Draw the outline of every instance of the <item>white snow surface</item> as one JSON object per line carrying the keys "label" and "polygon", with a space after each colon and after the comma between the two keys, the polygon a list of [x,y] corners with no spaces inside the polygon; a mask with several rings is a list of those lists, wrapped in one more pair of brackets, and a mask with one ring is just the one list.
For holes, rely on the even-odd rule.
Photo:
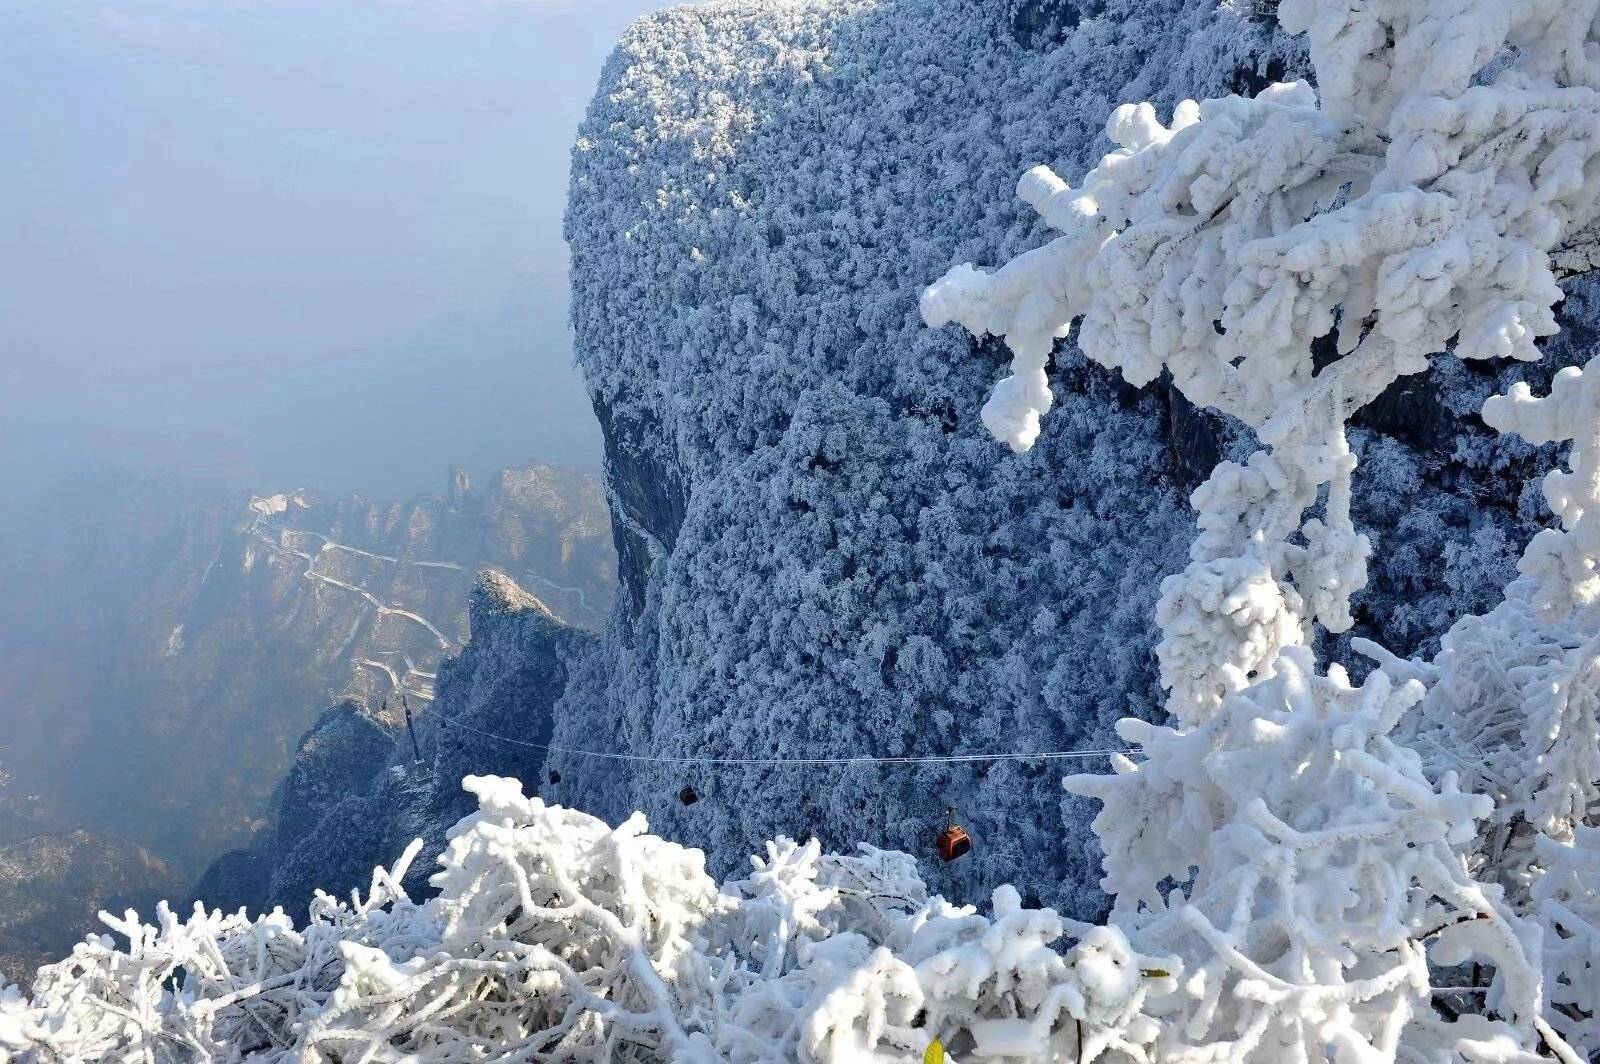
{"label": "white snow surface", "polygon": [[[1314,677],[1292,664],[1260,689],[1231,697],[1202,732],[1146,731],[1145,764],[1100,790],[1111,818],[1153,778],[1228,816],[1211,824],[1187,818],[1199,868],[1191,903],[1133,925],[1086,926],[1023,903],[1013,887],[998,888],[987,916],[930,895],[911,857],[863,846],[855,856],[824,855],[816,841],[773,840],[744,876],[719,884],[706,873],[703,853],[648,835],[640,813],[617,826],[525,796],[516,780],[467,776],[481,808],[452,829],[430,900],[417,905],[398,888],[421,841],[346,903],[320,894],[301,929],[278,912],[252,919],[197,907],[185,921],[162,906],[153,925],[105,916],[127,946],[96,936],[41,973],[32,994],[0,993],[0,1053],[10,1060],[480,1061],[489,1059],[714,1062],[860,1062],[917,1059],[936,1037],[952,1061],[1215,1061],[1410,1060],[1532,1062],[1540,984],[1529,958],[1539,939],[1468,875],[1456,849],[1487,800],[1426,782],[1414,757],[1384,736],[1421,685],[1393,689],[1380,672],[1356,690],[1338,676]],[[1438,961],[1493,963],[1501,1022],[1470,1015],[1452,1023],[1430,1013],[1429,945]],[[1594,918],[1595,890],[1579,861],[1550,883]],[[1172,852],[1151,859],[1135,848],[1141,889],[1155,884]],[[1273,745],[1249,750],[1245,717],[1277,731]],[[1567,995],[1589,1002],[1593,987],[1579,983]],[[1381,797],[1350,801],[1366,782]]]}

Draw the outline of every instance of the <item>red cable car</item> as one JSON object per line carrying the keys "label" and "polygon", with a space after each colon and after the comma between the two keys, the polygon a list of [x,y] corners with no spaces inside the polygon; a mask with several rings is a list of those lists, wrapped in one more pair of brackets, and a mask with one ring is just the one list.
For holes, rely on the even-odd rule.
{"label": "red cable car", "polygon": [[699,797],[692,786],[685,786],[679,794],[680,801],[683,805],[688,806],[695,804],[699,801]]}
{"label": "red cable car", "polygon": [[970,852],[972,848],[972,840],[966,829],[955,822],[953,807],[947,807],[947,825],[937,838],[937,852],[943,861],[951,862]]}

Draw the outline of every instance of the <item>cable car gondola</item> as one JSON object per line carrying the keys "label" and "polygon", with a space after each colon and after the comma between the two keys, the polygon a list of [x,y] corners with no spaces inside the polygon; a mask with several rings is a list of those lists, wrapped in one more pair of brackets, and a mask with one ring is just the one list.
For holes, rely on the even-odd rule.
{"label": "cable car gondola", "polygon": [[965,828],[955,822],[953,807],[947,807],[947,825],[938,836],[936,846],[939,855],[944,862],[951,862],[970,852],[972,848],[972,840]]}

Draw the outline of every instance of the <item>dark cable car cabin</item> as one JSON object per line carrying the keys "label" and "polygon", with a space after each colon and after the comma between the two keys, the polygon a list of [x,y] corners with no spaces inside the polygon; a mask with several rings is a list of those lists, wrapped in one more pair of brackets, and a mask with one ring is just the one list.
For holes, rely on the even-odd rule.
{"label": "dark cable car cabin", "polygon": [[552,785],[559,784],[561,780],[561,774],[555,770],[551,770],[548,775],[549,783]]}
{"label": "dark cable car cabin", "polygon": [[680,802],[685,806],[690,806],[699,801],[699,797],[692,786],[685,786],[681,791],[679,795]]}
{"label": "dark cable car cabin", "polygon": [[947,825],[937,838],[937,852],[943,861],[951,862],[970,852],[972,848],[972,840],[967,830],[955,822],[953,808],[947,808]]}

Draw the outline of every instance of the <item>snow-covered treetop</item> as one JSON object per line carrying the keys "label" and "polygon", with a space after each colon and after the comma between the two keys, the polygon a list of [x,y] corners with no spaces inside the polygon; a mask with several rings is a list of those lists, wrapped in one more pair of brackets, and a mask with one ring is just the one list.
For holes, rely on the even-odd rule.
{"label": "snow-covered treetop", "polygon": [[[1172,711],[1187,720],[1212,713],[1223,695],[1266,673],[1280,647],[1306,639],[1312,618],[1335,632],[1350,627],[1349,596],[1364,586],[1370,545],[1349,521],[1351,457],[1343,432],[1348,415],[1449,347],[1464,358],[1537,359],[1535,339],[1555,332],[1556,255],[1587,261],[1587,233],[1600,211],[1600,79],[1588,56],[1597,5],[1535,0],[1517,4],[1377,1],[1326,6],[1291,0],[1278,13],[1286,28],[1308,33],[1324,100],[1303,83],[1273,85],[1255,97],[1181,102],[1165,126],[1148,103],[1118,107],[1106,127],[1118,147],[1073,188],[1044,166],[1024,174],[1017,191],[1060,236],[990,274],[962,265],[925,291],[921,309],[930,325],[957,321],[974,333],[1004,336],[1013,353],[1012,374],[997,386],[982,416],[993,433],[1019,451],[1031,447],[1052,399],[1045,364],[1076,320],[1083,352],[1141,385],[1165,371],[1190,399],[1242,419],[1270,447],[1245,464],[1223,463],[1193,497],[1201,527],[1187,572],[1163,585],[1161,658]],[[1323,516],[1302,520],[1326,484]]]}
{"label": "snow-covered treetop", "polygon": [[[1372,547],[1351,523],[1350,414],[1446,349],[1466,358],[1538,359],[1535,340],[1556,332],[1557,273],[1591,265],[1600,206],[1600,47],[1596,3],[1286,2],[1278,10],[1284,27],[1308,35],[1323,100],[1305,83],[1273,85],[1255,97],[1181,102],[1165,126],[1148,103],[1118,108],[1105,131],[1118,146],[1074,188],[1043,166],[1024,174],[1017,192],[1061,236],[990,273],[960,265],[922,295],[924,320],[1004,337],[1014,361],[982,412],[988,429],[1018,452],[1031,449],[1052,399],[1046,364],[1076,322],[1083,353],[1142,385],[1165,371],[1187,397],[1245,421],[1267,447],[1242,464],[1222,462],[1192,497],[1200,528],[1187,570],[1162,584],[1160,658],[1175,730],[1126,721],[1125,736],[1146,744],[1146,763],[1120,762],[1116,778],[1076,777],[1068,786],[1101,799],[1107,888],[1117,893],[1116,920],[1147,950],[1180,928],[1210,941],[1217,959],[1196,969],[1220,987],[1237,964],[1238,996],[1289,1009],[1246,1010],[1221,1037],[1242,1060],[1276,1027],[1286,1059],[1322,1059],[1303,1023],[1332,1019],[1353,1059],[1435,1059],[1405,1045],[1403,1002],[1380,997],[1429,968],[1380,975],[1341,943],[1298,941],[1297,912],[1319,928],[1393,925],[1393,915],[1336,913],[1342,906],[1402,895],[1337,882],[1347,872],[1370,884],[1421,855],[1333,854],[1342,846],[1397,837],[1375,790],[1415,803],[1423,761],[1413,750],[1385,746],[1391,765],[1381,771],[1334,706],[1356,695],[1338,667],[1312,678],[1309,623],[1345,631]],[[1586,1047],[1593,1012],[1571,994],[1591,973],[1576,957],[1594,942],[1592,916],[1530,907],[1554,941],[1539,986],[1537,938],[1502,906],[1501,886],[1479,887],[1473,869],[1510,884],[1520,900],[1552,890],[1545,869],[1582,866],[1583,825],[1600,815],[1594,644],[1600,588],[1600,364],[1557,374],[1548,399],[1521,384],[1484,406],[1485,421],[1536,443],[1573,441],[1569,469],[1547,475],[1544,496],[1562,524],[1534,538],[1501,610],[1461,626],[1436,667],[1404,662],[1367,643],[1378,663],[1358,700],[1381,736],[1421,700],[1423,677],[1438,686],[1409,729],[1446,755],[1429,761],[1441,793],[1413,806],[1414,830],[1445,845],[1412,902],[1479,908],[1464,927],[1441,923],[1435,966],[1491,955],[1501,975],[1488,1005],[1538,1027],[1545,1049],[1564,1060],[1578,1059],[1540,1010]],[[1278,742],[1296,750],[1295,783],[1220,805],[1201,801],[1208,778],[1225,793],[1246,787]],[[1342,769],[1364,777],[1344,807],[1358,811],[1349,827],[1327,802],[1338,786],[1317,768],[1317,728],[1327,726]],[[1321,1014],[1342,997],[1326,981],[1340,964],[1366,971],[1361,1010]],[[1467,1035],[1454,1037],[1445,1059],[1513,1059]],[[1461,794],[1451,757],[1496,787],[1495,800]],[[1271,878],[1270,930],[1251,925],[1251,895]],[[1286,956],[1298,976],[1321,972],[1311,997],[1273,970]],[[1285,817],[1270,809],[1309,784],[1311,805]],[[1494,840],[1470,838],[1473,820],[1494,813]],[[1199,859],[1196,843],[1214,829],[1229,843]],[[1511,763],[1509,782],[1479,768],[1497,756]],[[1209,897],[1221,891],[1220,923],[1206,914]]]}

